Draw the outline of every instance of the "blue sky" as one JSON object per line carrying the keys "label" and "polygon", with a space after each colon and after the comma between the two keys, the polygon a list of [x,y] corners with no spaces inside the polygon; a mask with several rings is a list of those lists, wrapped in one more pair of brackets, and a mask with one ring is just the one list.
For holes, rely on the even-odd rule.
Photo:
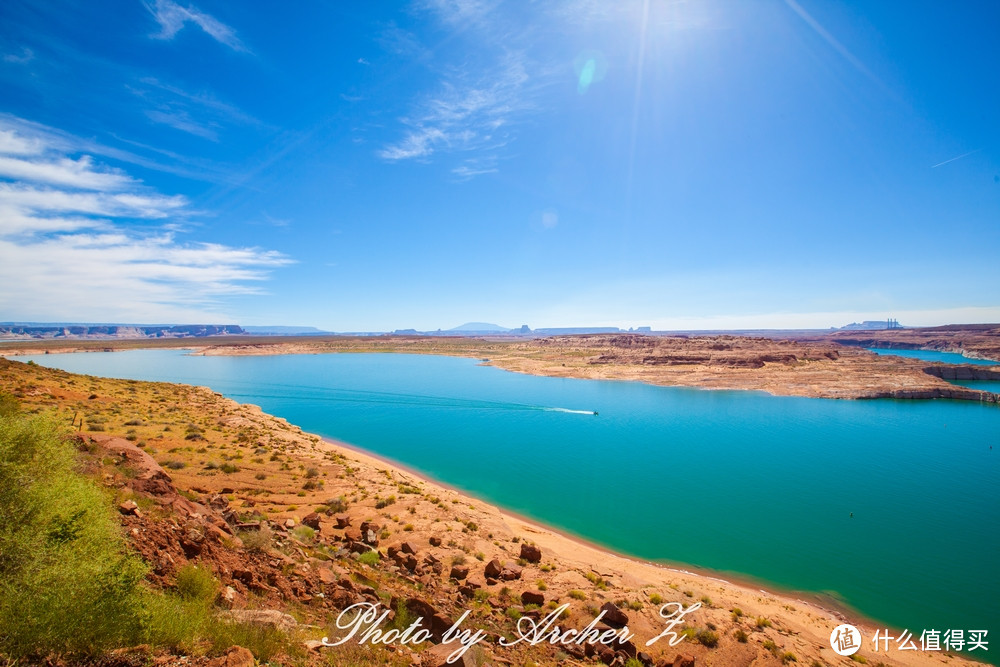
{"label": "blue sky", "polygon": [[911,325],[1000,321],[1000,6],[995,2],[817,2],[810,0],[501,2],[450,0],[404,3],[285,3],[148,0],[70,3],[5,0],[0,15],[0,321],[219,322],[310,325],[337,331],[446,328],[473,320],[508,326],[649,325],[658,328],[826,327],[891,316]]}

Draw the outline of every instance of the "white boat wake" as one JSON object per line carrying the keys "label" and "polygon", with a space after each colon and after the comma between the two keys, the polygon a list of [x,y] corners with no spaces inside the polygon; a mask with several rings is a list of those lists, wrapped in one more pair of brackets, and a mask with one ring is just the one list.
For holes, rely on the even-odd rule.
{"label": "white boat wake", "polygon": [[589,410],[576,410],[564,408],[554,407],[549,408],[543,408],[543,410],[573,414],[596,415],[598,414],[597,411]]}

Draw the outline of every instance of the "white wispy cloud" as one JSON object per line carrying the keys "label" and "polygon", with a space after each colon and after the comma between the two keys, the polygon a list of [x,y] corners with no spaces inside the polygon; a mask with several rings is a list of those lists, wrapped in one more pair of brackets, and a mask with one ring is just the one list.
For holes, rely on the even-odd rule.
{"label": "white wispy cloud", "polygon": [[219,42],[237,51],[245,52],[249,51],[237,36],[235,30],[193,6],[184,7],[171,0],[157,0],[144,3],[159,25],[161,31],[151,36],[157,39],[170,40],[189,22],[198,26],[207,34]]}
{"label": "white wispy cloud", "polygon": [[0,154],[9,155],[35,155],[39,153],[43,150],[44,146],[42,141],[36,138],[22,136],[12,129],[0,129]]}
{"label": "white wispy cloud", "polygon": [[498,172],[497,160],[493,156],[489,156],[481,159],[471,159],[467,160],[462,164],[452,169],[452,173],[461,181],[469,180],[477,176]]}
{"label": "white wispy cloud", "polygon": [[215,128],[203,124],[196,121],[185,111],[164,111],[155,109],[145,110],[145,115],[155,123],[163,124],[178,130],[215,142],[219,140],[218,133]]}
{"label": "white wispy cloud", "polygon": [[260,121],[236,107],[220,100],[209,92],[190,92],[182,88],[161,81],[153,77],[144,77],[135,84],[126,86],[129,91],[150,106],[143,112],[151,121],[215,142],[219,141],[219,132],[225,127],[233,124],[258,127],[262,125]]}
{"label": "white wispy cloud", "polygon": [[0,291],[0,311],[16,319],[56,320],[169,321],[220,321],[227,318],[219,309],[227,296],[259,294],[271,270],[292,261],[278,252],[203,242],[183,242],[179,223],[194,216],[185,197],[159,193],[123,171],[97,164],[91,156],[68,154],[64,134],[16,119],[0,117],[0,283],[9,287]]}
{"label": "white wispy cloud", "polygon": [[33,50],[24,46],[19,53],[4,54],[2,58],[4,62],[14,64],[27,64],[35,59],[35,55]]}
{"label": "white wispy cloud", "polygon": [[426,158],[438,151],[496,150],[512,140],[508,128],[518,114],[530,106],[523,96],[528,78],[523,54],[509,53],[496,69],[470,83],[459,77],[444,83],[438,93],[423,100],[412,115],[400,120],[407,129],[402,139],[381,149],[378,153],[381,158],[393,161]]}
{"label": "white wispy cloud", "polygon": [[482,26],[499,3],[498,0],[423,0],[420,5],[438,14],[441,19],[450,24],[460,26]]}
{"label": "white wispy cloud", "polygon": [[[25,180],[84,189],[119,189],[136,183],[129,177],[120,171],[95,169],[91,157],[85,155],[76,160],[68,158],[60,158],[49,160],[28,159],[19,156],[15,155],[0,155],[0,177]],[[0,153],[4,150],[0,144]]]}

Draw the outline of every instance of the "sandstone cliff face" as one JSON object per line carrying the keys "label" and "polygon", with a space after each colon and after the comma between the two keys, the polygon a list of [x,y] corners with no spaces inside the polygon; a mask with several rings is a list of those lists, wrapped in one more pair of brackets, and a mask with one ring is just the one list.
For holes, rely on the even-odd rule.
{"label": "sandstone cliff face", "polygon": [[828,341],[854,347],[873,347],[893,349],[927,349],[964,354],[969,357],[1000,361],[1000,324],[984,324],[982,325],[952,325],[941,327],[858,332],[836,332],[823,337]]}
{"label": "sandstone cliff face", "polygon": [[925,367],[924,372],[929,374],[947,380],[969,380],[1000,381],[1000,368],[993,368],[986,366],[960,365],[937,365]]}

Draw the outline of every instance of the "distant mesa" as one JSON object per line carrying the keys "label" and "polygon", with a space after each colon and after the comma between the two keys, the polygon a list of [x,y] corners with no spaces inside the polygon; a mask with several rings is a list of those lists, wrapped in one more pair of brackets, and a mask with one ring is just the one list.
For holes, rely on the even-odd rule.
{"label": "distant mesa", "polygon": [[508,333],[511,329],[490,323],[478,322],[470,322],[453,328],[446,331],[453,332],[500,333]]}
{"label": "distant mesa", "polygon": [[146,325],[124,324],[82,324],[0,323],[0,339],[7,340],[80,339],[129,339],[202,337],[228,335],[246,335],[245,330],[237,325],[208,325],[204,324],[186,325]]}
{"label": "distant mesa", "polygon": [[330,334],[331,332],[322,330],[315,327],[303,326],[243,326],[242,328],[248,335],[258,335],[262,336],[269,335],[283,336],[298,335],[317,335]]}
{"label": "distant mesa", "polygon": [[878,330],[901,329],[906,328],[898,323],[898,320],[890,318],[886,320],[874,321],[865,321],[858,323],[853,323],[840,327],[840,330]]}
{"label": "distant mesa", "polygon": [[594,334],[634,333],[651,333],[651,327],[646,326],[624,329],[617,327],[556,327],[532,329],[526,324],[514,329],[508,329],[492,323],[476,322],[470,322],[448,330],[421,331],[413,329],[397,329],[389,335],[448,336],[467,336],[471,337],[480,336],[529,336],[533,337],[563,335]]}

